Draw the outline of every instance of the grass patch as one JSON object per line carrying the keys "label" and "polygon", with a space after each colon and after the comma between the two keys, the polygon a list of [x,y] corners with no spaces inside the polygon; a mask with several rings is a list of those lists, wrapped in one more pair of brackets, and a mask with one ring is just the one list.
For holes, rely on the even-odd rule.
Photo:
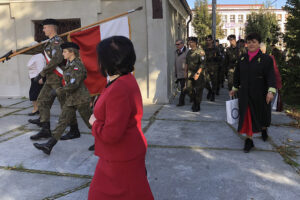
{"label": "grass patch", "polygon": [[284,109],[288,116],[289,116],[296,120],[297,122],[298,123],[294,124],[295,127],[300,128],[300,105],[286,105],[285,104]]}

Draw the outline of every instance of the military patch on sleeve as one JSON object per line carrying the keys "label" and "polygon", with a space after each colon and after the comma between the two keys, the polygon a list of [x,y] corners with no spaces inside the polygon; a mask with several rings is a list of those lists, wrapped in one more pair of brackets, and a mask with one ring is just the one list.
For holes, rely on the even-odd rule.
{"label": "military patch on sleeve", "polygon": [[77,71],[78,69],[78,67],[74,67],[74,70]]}

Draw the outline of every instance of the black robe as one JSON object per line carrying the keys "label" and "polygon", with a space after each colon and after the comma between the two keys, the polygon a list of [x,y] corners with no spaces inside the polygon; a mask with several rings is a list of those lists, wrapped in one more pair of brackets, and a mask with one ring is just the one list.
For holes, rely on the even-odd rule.
{"label": "black robe", "polygon": [[239,119],[238,132],[242,129],[243,124],[247,111],[247,107],[249,106],[251,115],[252,123],[252,132],[260,132],[262,127],[266,127],[270,126],[271,120],[271,103],[267,104],[266,101],[266,97],[269,87],[276,88],[276,80],[273,66],[273,62],[271,57],[259,51],[255,57],[249,62],[249,58],[248,54],[245,54],[240,57],[238,63],[234,73],[234,87],[238,89],[239,101],[239,113],[240,117]]}

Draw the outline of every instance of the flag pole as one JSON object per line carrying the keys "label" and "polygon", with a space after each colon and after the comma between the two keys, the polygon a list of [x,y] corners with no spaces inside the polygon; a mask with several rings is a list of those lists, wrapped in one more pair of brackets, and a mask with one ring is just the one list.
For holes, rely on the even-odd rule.
{"label": "flag pole", "polygon": [[[143,9],[142,5],[141,7],[139,7],[117,15],[104,19],[92,24],[82,27],[78,28],[73,30],[59,35],[61,37],[63,37],[75,32],[76,32],[92,27],[106,22],[123,16],[130,14],[136,11],[139,11]],[[47,42],[49,40],[46,40],[37,44],[21,50],[17,52],[16,52],[9,56],[9,58],[11,58],[18,55],[30,50]],[[6,59],[5,57],[0,59],[0,62],[4,61]]]}

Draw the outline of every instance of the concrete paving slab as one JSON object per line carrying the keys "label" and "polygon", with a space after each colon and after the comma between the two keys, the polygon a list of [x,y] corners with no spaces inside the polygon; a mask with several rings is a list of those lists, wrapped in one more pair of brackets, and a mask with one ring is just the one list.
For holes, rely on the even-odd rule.
{"label": "concrete paving slab", "polygon": [[273,110],[272,115],[272,119],[271,124],[276,125],[282,125],[287,124],[296,123],[296,120],[293,119],[288,116],[283,112],[274,112]]}
{"label": "concrete paving slab", "polygon": [[10,132],[0,135],[0,143],[4,142],[8,140],[21,135],[27,133],[22,130],[16,130],[14,131]]}
{"label": "concrete paving slab", "polygon": [[148,148],[147,159],[147,163],[148,177],[155,199],[162,200],[197,200],[201,199],[210,200],[248,200],[252,199],[259,200],[300,199],[300,178],[289,165],[285,164],[279,154],[271,152],[261,152],[255,151],[248,154],[236,151],[173,149]]}
{"label": "concrete paving slab", "polygon": [[28,100],[14,105],[9,106],[12,108],[26,108],[32,106],[32,102]]}
{"label": "concrete paving slab", "polygon": [[10,113],[14,112],[18,110],[17,108],[10,108],[2,107],[4,108],[0,108],[0,117],[1,117]]}
{"label": "concrete paving slab", "polygon": [[0,118],[0,135],[8,131],[10,131],[28,123],[27,118],[24,118],[24,116],[12,115],[8,115],[10,116],[5,116],[7,117]]}
{"label": "concrete paving slab", "polygon": [[89,187],[88,187],[86,188],[85,188],[81,190],[75,192],[65,196],[57,199],[58,200],[83,200],[87,199],[88,195]]}
{"label": "concrete paving slab", "polygon": [[299,164],[300,164],[300,129],[289,127],[276,127],[272,126],[269,128],[269,132],[268,132],[271,137],[273,142],[279,147],[285,147],[287,151],[290,151],[294,153],[296,155],[292,157],[289,157],[292,159]]}
{"label": "concrete paving slab", "polygon": [[149,120],[153,115],[162,105],[150,104],[144,104],[143,107],[143,120]]}
{"label": "concrete paving slab", "polygon": [[8,170],[4,170],[0,169],[0,200],[40,200],[48,196],[50,196],[69,190],[73,188],[78,187],[88,181],[87,179],[69,177],[55,176],[40,174],[34,174]]}
{"label": "concrete paving slab", "polygon": [[[244,143],[225,122],[198,122],[176,121],[156,120],[151,126],[145,134],[148,142],[148,144],[157,145],[165,145],[194,147],[211,148],[221,148],[241,150],[243,147]],[[256,148],[267,150],[272,150],[272,146],[270,144],[261,142],[255,139],[254,140]]]}
{"label": "concrete paving slab", "polygon": [[[98,157],[94,156],[93,152],[88,151],[88,147],[94,143],[94,139],[92,135],[83,134],[80,138],[71,140],[63,141],[59,141],[53,149],[50,156],[49,156],[38,150],[33,146],[34,141],[30,141],[29,137],[37,132],[30,132],[5,142],[1,143],[0,148],[0,166],[16,166],[22,164],[25,168],[32,169],[41,170],[54,171],[62,173],[71,173],[87,175],[93,175],[96,164],[98,160]],[[38,142],[41,143],[48,141],[46,140],[42,140]]]}
{"label": "concrete paving slab", "polygon": [[226,111],[224,107],[218,106],[202,106],[200,112],[193,112],[191,111],[191,107],[190,105],[186,105],[181,107],[177,107],[174,105],[163,105],[165,106],[161,109],[156,118],[158,119],[175,120],[185,120],[206,121],[224,121],[226,116]]}
{"label": "concrete paving slab", "polygon": [[19,103],[26,100],[19,98],[14,98],[0,97],[0,105],[3,107],[7,107],[17,103]]}

